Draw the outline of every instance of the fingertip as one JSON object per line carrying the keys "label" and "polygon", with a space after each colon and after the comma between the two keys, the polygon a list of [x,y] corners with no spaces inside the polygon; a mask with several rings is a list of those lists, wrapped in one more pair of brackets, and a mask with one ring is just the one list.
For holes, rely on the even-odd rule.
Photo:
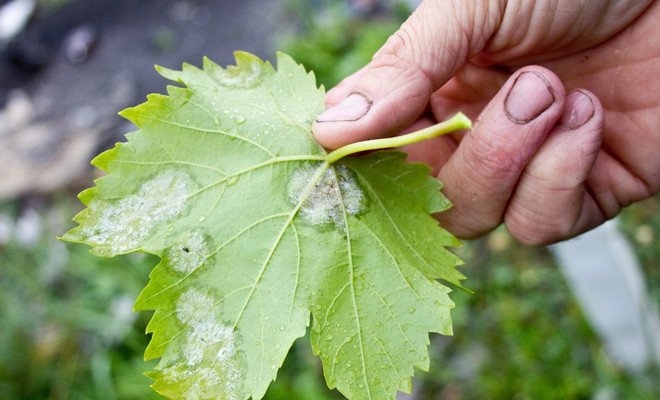
{"label": "fingertip", "polygon": [[346,134],[346,131],[341,128],[342,123],[331,123],[315,121],[312,125],[312,132],[318,143],[328,150],[333,150],[351,142],[354,141],[352,134]]}
{"label": "fingertip", "polygon": [[566,104],[560,120],[561,125],[570,130],[576,130],[585,126],[591,126],[595,128],[602,127],[604,118],[602,105],[597,97],[591,92],[585,89],[575,89],[568,93],[566,97]]}
{"label": "fingertip", "polygon": [[358,141],[393,136],[414,122],[423,112],[429,102],[433,88],[424,74],[419,71],[412,71],[396,65],[375,65],[366,70],[358,81],[340,89],[342,94],[347,92],[346,97],[319,115],[312,127],[315,137],[324,147],[332,149]]}

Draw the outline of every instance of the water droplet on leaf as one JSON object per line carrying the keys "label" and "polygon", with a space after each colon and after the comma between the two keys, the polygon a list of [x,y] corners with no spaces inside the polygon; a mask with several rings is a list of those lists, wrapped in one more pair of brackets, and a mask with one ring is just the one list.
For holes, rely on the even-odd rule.
{"label": "water droplet on leaf", "polygon": [[238,182],[239,178],[239,176],[238,175],[235,175],[227,177],[226,181],[226,185],[228,186],[232,186],[234,185]]}

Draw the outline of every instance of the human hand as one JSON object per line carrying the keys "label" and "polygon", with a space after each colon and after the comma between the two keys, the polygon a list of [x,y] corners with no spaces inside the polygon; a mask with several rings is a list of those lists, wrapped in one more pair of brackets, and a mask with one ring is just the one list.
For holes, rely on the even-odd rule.
{"label": "human hand", "polygon": [[343,81],[326,95],[327,109],[314,124],[314,133],[322,145],[333,148],[352,142],[416,130],[446,118],[460,110],[477,120],[471,132],[447,136],[405,147],[412,160],[427,162],[444,185],[444,191],[455,207],[436,216],[445,227],[461,238],[478,237],[504,222],[511,233],[526,244],[545,244],[575,236],[615,216],[622,207],[651,196],[660,190],[660,42],[660,1],[593,1],[584,3],[567,0],[549,2],[504,2],[448,0],[424,1],[397,33],[393,35],[368,65]]}

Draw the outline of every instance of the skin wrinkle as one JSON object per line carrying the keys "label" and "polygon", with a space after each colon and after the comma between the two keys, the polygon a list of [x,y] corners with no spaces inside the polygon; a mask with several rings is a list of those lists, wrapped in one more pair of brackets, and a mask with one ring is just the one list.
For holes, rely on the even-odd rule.
{"label": "skin wrinkle", "polygon": [[[404,58],[397,52],[392,51],[388,51],[382,53],[373,63],[372,67],[367,72],[367,74],[373,74],[380,69],[394,69],[398,73],[392,77],[391,82],[397,82],[404,81],[409,82],[414,79],[420,77],[424,78],[426,90],[418,92],[419,96],[423,96],[427,97],[429,92],[431,93],[433,86],[433,82],[430,76],[416,64],[411,63]],[[406,78],[401,79],[402,75]],[[403,40],[399,38],[396,40]]]}
{"label": "skin wrinkle", "polygon": [[[582,208],[579,215],[574,224],[569,235],[571,237],[584,231],[592,229],[599,225],[603,221],[605,220],[605,217],[595,201],[588,191],[586,185],[583,188],[583,193]],[[549,244],[548,242],[543,244]]]}
{"label": "skin wrinkle", "polygon": [[[657,146],[660,142],[660,137],[654,137],[650,126],[648,131],[650,137],[639,137],[639,140],[644,140],[650,146],[641,148],[631,154],[621,153],[621,142],[625,147],[625,135],[621,134],[622,131],[631,131],[635,130],[627,127],[628,129],[620,131],[604,130],[604,139],[603,150],[609,156],[611,160],[633,177],[642,182],[649,195],[656,192],[660,186],[660,176],[656,171],[660,168],[660,164],[657,159],[652,158],[654,153],[651,149]],[[632,125],[638,129],[638,132],[647,132],[643,127],[639,127],[637,121],[632,121]],[[640,159],[647,159],[651,162],[644,164],[636,162]],[[656,146],[653,146],[653,142],[648,143],[655,139]],[[618,125],[623,124],[619,121]],[[651,154],[644,154],[648,152]],[[654,174],[656,181],[654,181]]]}
{"label": "skin wrinkle", "polygon": [[651,183],[646,180],[643,176],[638,174],[633,167],[629,165],[614,152],[609,147],[607,143],[603,143],[601,146],[602,151],[619,164],[619,165],[629,176],[639,187],[638,192],[640,194],[630,196],[632,200],[625,204],[626,206],[631,203],[637,201],[650,197],[654,193]]}
{"label": "skin wrinkle", "polygon": [[[480,65],[490,65],[496,63],[527,64],[576,53],[599,44],[614,36],[625,28],[652,4],[652,0],[638,1],[638,7],[629,7],[628,2],[612,1],[589,1],[583,4],[572,0],[559,0],[553,2],[554,6],[548,7],[548,2],[508,2],[499,28],[477,59]],[[553,29],[552,18],[548,18],[547,14],[560,15],[564,18],[568,15],[576,15],[571,23],[562,23],[559,29]],[[584,11],[590,6],[595,7],[601,5],[593,10]],[[579,46],[567,46],[572,43],[579,43]],[[574,31],[578,32],[576,36],[570,34]]]}
{"label": "skin wrinkle", "polygon": [[504,9],[506,4],[506,0],[502,0],[498,1],[489,1],[483,2],[484,6],[482,7],[475,7],[475,11],[473,12],[476,23],[474,26],[486,27],[477,32],[478,36],[475,40],[475,32],[472,32],[470,39],[470,43],[478,43],[474,50],[469,53],[468,57],[471,58],[480,51],[484,49],[488,42],[494,34],[496,27],[500,25],[504,14]]}
{"label": "skin wrinkle", "polygon": [[[409,32],[411,29],[414,33],[414,25],[406,23],[396,34],[390,37],[387,42],[383,52],[375,62],[382,62],[382,58],[386,55],[391,56],[395,60],[389,65],[396,66],[413,66],[415,71],[424,76],[429,83],[430,89],[438,85],[436,76],[423,66],[426,63],[420,62],[419,58],[414,56],[415,42],[412,38],[417,34]],[[408,58],[401,55],[408,47],[413,53],[412,59],[417,62],[412,63],[408,62]],[[445,59],[457,59],[453,53],[453,49],[449,48],[445,50],[450,53],[450,56]],[[407,68],[402,72],[408,72],[411,70]]]}
{"label": "skin wrinkle", "polygon": [[613,217],[609,217],[607,211],[599,201],[596,193],[593,189],[589,181],[589,176],[584,184],[585,191],[591,199],[602,217],[601,220],[608,220]]}
{"label": "skin wrinkle", "polygon": [[[621,69],[622,67],[635,66],[643,63],[656,61],[657,56],[650,56],[641,60],[634,59],[624,62],[619,62],[613,65],[608,65],[605,63],[601,63],[602,60],[591,60],[592,68],[581,73],[574,74],[568,79],[564,81],[567,87],[575,86],[573,82],[589,77],[592,82],[591,86],[599,86],[602,92],[602,85],[595,85],[597,79],[600,75],[616,69]],[[605,108],[611,111],[626,112],[634,110],[634,109],[616,108],[610,105]],[[609,85],[611,91],[610,96],[614,98],[618,91],[613,86]],[[611,82],[612,77],[605,77],[600,80]],[[551,68],[553,66],[546,64],[541,64]],[[618,71],[613,71],[616,76]],[[627,53],[624,58],[628,58]]]}
{"label": "skin wrinkle", "polygon": [[614,163],[610,155],[601,150],[598,155],[593,168],[594,173],[590,174],[587,179],[586,183],[603,213],[608,220],[615,217],[622,208],[633,202],[629,199],[624,199],[620,198],[618,187],[627,186],[628,184],[626,177],[622,177],[621,171],[628,174],[621,165]]}
{"label": "skin wrinkle", "polygon": [[586,191],[583,186],[577,191],[573,191],[573,195],[571,197],[580,203],[580,207],[575,207],[573,214],[568,218],[557,218],[551,215],[546,217],[545,223],[539,222],[529,225],[538,227],[539,225],[546,227],[545,235],[539,235],[536,245],[543,245],[548,244],[547,238],[556,237],[566,237],[573,236],[580,227],[578,224],[584,224],[580,217],[584,214],[587,219],[592,219],[589,212],[585,212],[585,205],[587,202]]}
{"label": "skin wrinkle", "polygon": [[[516,203],[518,210],[514,213],[506,213],[504,218],[507,228],[513,234],[519,238],[525,238],[525,244],[532,245],[538,245],[543,244],[543,239],[549,237],[565,237],[572,231],[574,222],[578,218],[557,218],[553,214],[545,213],[546,209],[532,209],[528,204],[522,203]],[[553,192],[562,193],[567,191],[559,190],[535,190],[539,196],[547,196],[549,192]]]}
{"label": "skin wrinkle", "polygon": [[[485,46],[487,41],[492,35],[493,27],[497,25],[499,21],[487,24],[467,24],[471,26],[481,28],[476,30],[465,27],[465,18],[460,14],[465,13],[474,20],[476,11],[466,9],[471,3],[461,3],[461,7],[457,8],[453,2],[445,2],[435,1],[426,7],[434,7],[437,13],[441,13],[445,15],[452,14],[452,22],[458,25],[460,29],[450,29],[452,24],[442,24],[443,34],[429,35],[428,32],[435,32],[437,27],[429,28],[424,31],[427,27],[426,20],[421,18],[418,13],[413,13],[397,32],[389,38],[385,44],[372,58],[372,62],[379,63],[381,57],[386,54],[394,56],[400,60],[400,65],[411,64],[408,59],[416,60],[412,64],[428,78],[434,88],[440,86],[439,78],[431,71],[442,70],[451,71],[451,75],[457,72],[458,66],[477,53]],[[432,36],[443,41],[431,47],[431,51],[423,45],[420,49],[417,38]],[[490,11],[493,5],[489,3],[486,11],[482,13],[485,21],[490,14],[494,20],[498,20],[501,14]],[[460,35],[461,41],[446,39],[452,35]],[[458,46],[447,46],[448,42],[461,44]],[[412,57],[403,56],[407,49]],[[474,41],[475,37],[481,38],[478,42]],[[476,6],[478,10],[482,10],[484,6],[480,7]],[[465,49],[471,49],[470,53],[466,53]]]}
{"label": "skin wrinkle", "polygon": [[[402,79],[400,79],[402,76],[407,75],[411,71],[408,69],[400,69],[396,67],[396,64],[392,64],[389,68],[397,68],[398,74],[393,81],[399,81],[403,80],[409,82],[414,81],[415,79],[423,81],[427,89],[425,90],[413,93],[406,93],[403,87],[400,86],[389,92],[389,96],[403,97],[398,93],[402,91],[408,97],[407,102],[416,102],[420,98],[426,98],[432,89],[432,83],[429,81],[427,76],[423,74],[417,74],[406,76]],[[404,118],[401,114],[405,114],[405,110],[401,109],[394,104],[390,103],[385,103],[384,106],[381,102],[380,107],[387,106],[386,114],[399,123]]]}
{"label": "skin wrinkle", "polygon": [[503,149],[496,148],[490,143],[484,140],[483,136],[492,135],[483,131],[481,135],[474,135],[471,140],[467,143],[471,148],[466,151],[472,154],[480,154],[481,158],[470,158],[465,163],[467,169],[478,170],[483,181],[477,183],[487,185],[493,182],[498,182],[508,180],[511,176],[516,174],[518,170],[522,168],[524,161],[520,159],[520,155],[513,154]]}

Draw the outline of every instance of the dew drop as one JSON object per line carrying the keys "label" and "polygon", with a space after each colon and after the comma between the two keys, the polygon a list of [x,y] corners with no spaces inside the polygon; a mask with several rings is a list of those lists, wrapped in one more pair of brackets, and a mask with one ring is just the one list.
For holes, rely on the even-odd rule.
{"label": "dew drop", "polygon": [[233,175],[226,178],[226,184],[227,186],[231,186],[235,185],[238,181],[239,180],[239,176],[237,175]]}
{"label": "dew drop", "polygon": [[409,313],[411,314],[416,312],[416,309],[414,307],[410,307],[408,310]]}
{"label": "dew drop", "polygon": [[374,324],[378,327],[382,327],[382,322],[380,321],[378,321]]}
{"label": "dew drop", "polygon": [[198,220],[199,223],[200,221],[200,223],[205,221],[206,217],[204,216],[200,216]]}
{"label": "dew drop", "polygon": [[239,114],[234,117],[234,122],[239,125],[244,123],[246,120],[245,116]]}
{"label": "dew drop", "polygon": [[325,339],[330,341],[331,340],[334,338],[332,334],[328,334],[325,338]]}

